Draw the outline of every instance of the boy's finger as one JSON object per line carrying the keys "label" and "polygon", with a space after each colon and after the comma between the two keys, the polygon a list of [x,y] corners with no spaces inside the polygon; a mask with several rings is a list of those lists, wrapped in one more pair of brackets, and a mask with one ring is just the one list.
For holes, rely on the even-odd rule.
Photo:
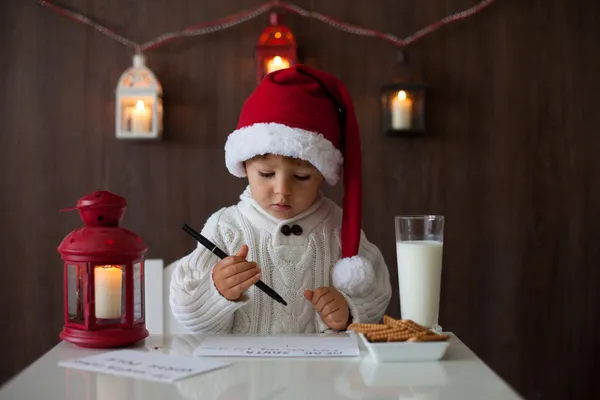
{"label": "boy's finger", "polygon": [[321,288],[317,288],[314,292],[311,301],[314,306],[317,304],[321,297],[329,293],[329,288],[325,287],[319,287]]}
{"label": "boy's finger", "polygon": [[320,313],[322,312],[325,306],[333,302],[335,302],[335,297],[333,293],[327,293],[319,298],[318,302],[314,305],[315,310]]}
{"label": "boy's finger", "polygon": [[341,308],[338,302],[333,301],[331,302],[330,302],[324,306],[321,312],[321,316],[325,318],[334,316],[332,314],[336,313]]}
{"label": "boy's finger", "polygon": [[234,291],[239,294],[237,295],[240,296],[245,291],[257,282],[260,278],[260,273],[259,273],[246,280],[233,288],[232,287],[232,291]]}
{"label": "boy's finger", "polygon": [[222,270],[231,265],[244,262],[247,262],[246,258],[248,253],[248,245],[242,245],[241,249],[234,255],[225,257],[225,258],[218,262],[218,267]]}
{"label": "boy's finger", "polygon": [[243,244],[245,245],[242,245],[239,251],[237,252],[235,256],[245,259],[247,257],[249,249],[247,245]]}
{"label": "boy's finger", "polygon": [[249,269],[224,279],[224,287],[228,288],[232,288],[247,280],[251,278],[255,275],[260,273],[260,268],[255,267],[250,269]]}
{"label": "boy's finger", "polygon": [[309,301],[311,301],[312,300],[313,292],[312,290],[305,290],[304,293],[304,297]]}
{"label": "boy's finger", "polygon": [[246,260],[240,257],[234,256],[229,256],[225,258],[218,262],[218,265],[219,269],[224,269],[229,266],[236,263],[241,262],[245,262]]}
{"label": "boy's finger", "polygon": [[230,265],[223,270],[223,278],[228,278],[233,276],[244,272],[248,270],[256,267],[258,265],[254,262],[249,262],[243,261],[245,262],[240,262],[233,264]]}

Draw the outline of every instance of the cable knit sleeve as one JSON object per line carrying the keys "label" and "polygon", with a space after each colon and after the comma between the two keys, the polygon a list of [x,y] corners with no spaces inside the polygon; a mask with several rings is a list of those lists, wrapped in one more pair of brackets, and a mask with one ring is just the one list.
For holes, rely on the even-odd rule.
{"label": "cable knit sleeve", "polygon": [[[197,248],[190,254],[182,258],[174,270],[171,280],[169,301],[174,316],[180,323],[192,332],[203,333],[210,333],[229,332],[233,324],[234,312],[244,306],[248,300],[230,301],[220,294],[214,284],[212,277],[212,269],[220,259],[203,246],[199,244]],[[209,217],[201,233],[225,252],[231,251],[223,240],[225,225],[230,228],[229,224],[220,224],[220,219],[226,209],[222,209]]]}
{"label": "cable knit sleeve", "polygon": [[389,304],[392,294],[392,290],[388,268],[382,255],[378,247],[368,241],[364,232],[361,232],[361,241],[359,251],[359,256],[363,257],[371,264],[375,276],[371,287],[364,294],[356,295],[352,295],[342,292],[342,294],[348,303],[353,323],[378,323],[382,318]]}

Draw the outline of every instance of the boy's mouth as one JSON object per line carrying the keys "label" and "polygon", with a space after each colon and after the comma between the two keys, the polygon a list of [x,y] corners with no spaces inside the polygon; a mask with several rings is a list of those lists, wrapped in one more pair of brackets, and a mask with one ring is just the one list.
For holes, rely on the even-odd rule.
{"label": "boy's mouth", "polygon": [[279,211],[286,211],[290,209],[291,207],[292,206],[282,203],[276,203],[271,205],[272,207],[273,208]]}

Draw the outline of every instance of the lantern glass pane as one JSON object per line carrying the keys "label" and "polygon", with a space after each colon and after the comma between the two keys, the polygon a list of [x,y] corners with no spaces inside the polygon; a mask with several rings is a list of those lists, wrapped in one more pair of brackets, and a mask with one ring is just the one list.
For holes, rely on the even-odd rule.
{"label": "lantern glass pane", "polygon": [[157,122],[158,127],[158,131],[161,132],[163,131],[163,107],[162,98],[158,97],[156,101]]}
{"label": "lantern glass pane", "polygon": [[83,268],[77,265],[67,265],[67,285],[68,321],[72,323],[84,323],[83,302]]}
{"label": "lantern glass pane", "polygon": [[125,265],[97,265],[94,269],[94,296],[95,314],[97,322],[101,324],[104,323],[120,323],[124,320],[126,300],[125,299],[126,290]]}
{"label": "lantern glass pane", "polygon": [[136,134],[151,134],[153,131],[153,116],[156,105],[154,96],[127,96],[121,98],[121,131]]}
{"label": "lantern glass pane", "polygon": [[134,321],[142,320],[143,314],[143,310],[144,306],[142,300],[143,271],[141,262],[138,262],[133,265],[133,272],[134,302]]}

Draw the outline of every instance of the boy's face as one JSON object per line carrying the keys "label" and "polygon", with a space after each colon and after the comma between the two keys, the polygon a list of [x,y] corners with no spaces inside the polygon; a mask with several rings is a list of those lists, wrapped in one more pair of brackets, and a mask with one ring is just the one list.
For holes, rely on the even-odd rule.
{"label": "boy's face", "polygon": [[318,196],[320,187],[324,179],[322,175],[313,165],[306,161],[277,155],[267,155],[256,157],[245,162],[245,166],[250,188],[254,199],[262,208],[275,218],[282,220],[291,218],[305,211],[314,203]]}

